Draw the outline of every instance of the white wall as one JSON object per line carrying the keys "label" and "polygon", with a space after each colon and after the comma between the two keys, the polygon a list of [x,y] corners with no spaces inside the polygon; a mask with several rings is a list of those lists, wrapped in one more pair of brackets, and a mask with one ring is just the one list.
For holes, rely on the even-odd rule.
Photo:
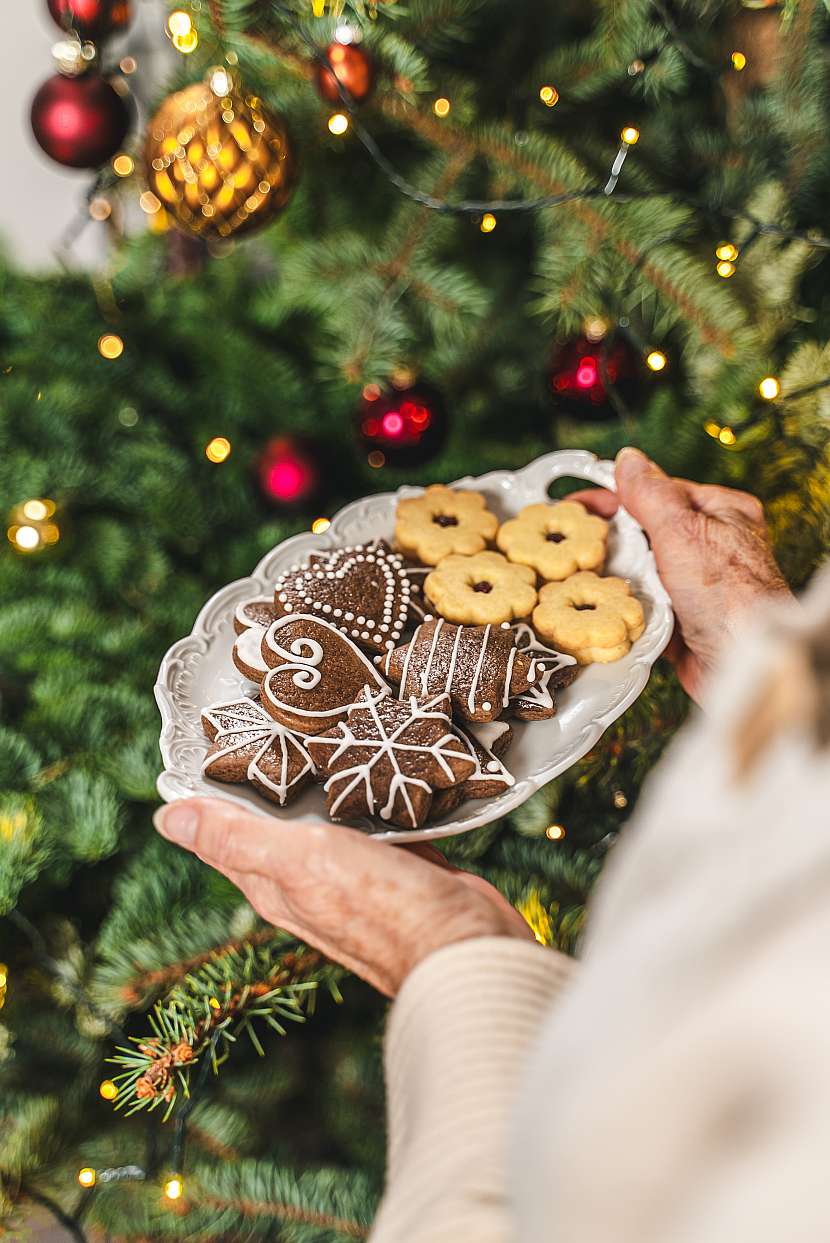
{"label": "white wall", "polygon": [[[48,159],[32,137],[29,119],[30,100],[42,82],[54,72],[51,47],[61,33],[50,17],[45,0],[1,0],[3,11],[3,151],[4,167],[0,172],[0,246],[20,265],[39,270],[56,266],[55,247],[83,204],[92,174],[64,168]],[[129,32],[109,44],[108,57],[110,63],[129,53],[138,59],[138,70],[129,80],[141,97],[151,100],[173,54],[163,31],[163,0],[133,0],[134,20]],[[87,266],[101,262],[106,252],[106,226],[90,221],[70,252],[72,265]],[[137,181],[130,197],[137,198],[139,187]]]}

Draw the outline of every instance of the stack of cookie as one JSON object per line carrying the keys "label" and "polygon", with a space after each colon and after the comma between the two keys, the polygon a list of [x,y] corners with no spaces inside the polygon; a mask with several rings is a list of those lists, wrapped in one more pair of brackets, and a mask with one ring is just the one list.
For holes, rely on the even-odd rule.
{"label": "stack of cookie", "polygon": [[322,782],[331,818],[353,822],[369,817],[410,830],[450,812],[466,799],[497,797],[514,781],[502,759],[513,734],[512,720],[539,721],[555,715],[557,691],[570,684],[577,664],[618,659],[643,630],[643,611],[623,580],[598,576],[606,556],[607,524],[574,502],[532,505],[501,527],[481,494],[438,485],[397,505],[395,551],[383,541],[320,553],[282,573],[269,596],[245,602],[236,610],[233,658],[239,670],[260,688],[257,696],[212,705],[203,712],[203,725],[210,742],[202,772],[218,781],[249,782],[264,796],[284,806],[311,780]]}

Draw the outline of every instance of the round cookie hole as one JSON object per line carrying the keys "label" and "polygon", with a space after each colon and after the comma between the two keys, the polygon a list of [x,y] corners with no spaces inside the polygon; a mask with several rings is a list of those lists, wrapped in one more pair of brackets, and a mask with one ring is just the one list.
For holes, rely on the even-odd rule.
{"label": "round cookie hole", "polygon": [[582,604],[574,604],[573,607],[575,611],[593,611],[596,609],[596,605],[591,603],[586,603]]}
{"label": "round cookie hole", "polygon": [[559,532],[548,532],[545,537],[546,541],[558,544],[562,542],[566,539],[565,535]]}
{"label": "round cookie hole", "polygon": [[453,515],[441,514],[436,514],[432,518],[433,523],[443,528],[458,525],[458,518]]}
{"label": "round cookie hole", "polygon": [[489,593],[492,591],[493,587],[492,583],[485,581],[480,581],[473,584],[473,591],[480,593]]}

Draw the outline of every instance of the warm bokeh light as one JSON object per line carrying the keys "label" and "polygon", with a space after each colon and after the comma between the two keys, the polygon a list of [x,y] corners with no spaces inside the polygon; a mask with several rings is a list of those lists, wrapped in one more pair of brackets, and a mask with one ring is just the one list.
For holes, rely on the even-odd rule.
{"label": "warm bokeh light", "polygon": [[729,446],[734,444],[736,441],[736,437],[734,431],[728,427],[722,427],[718,435],[718,438],[721,444]]}
{"label": "warm bokeh light", "polygon": [[94,1186],[96,1181],[96,1171],[91,1167],[83,1167],[78,1171],[77,1180],[80,1185],[85,1188],[90,1188]]}
{"label": "warm bokeh light", "polygon": [[327,121],[329,131],[334,135],[341,136],[345,134],[349,127],[349,118],[345,113],[340,112],[332,114]]}
{"label": "warm bokeh light", "polygon": [[119,63],[119,67],[122,73],[129,76],[135,72],[137,68],[137,60],[132,56],[129,55],[122,58]]}
{"label": "warm bokeh light", "polygon": [[447,116],[451,110],[451,105],[450,100],[445,97],[438,97],[433,104],[433,110],[436,116],[443,118]]}
{"label": "warm bokeh light", "polygon": [[741,51],[737,50],[732,53],[731,58],[732,66],[736,71],[740,71],[744,69],[747,63],[747,56]]}
{"label": "warm bokeh light", "polygon": [[4,963],[0,963],[0,989],[6,988],[8,981],[8,966]]}
{"label": "warm bokeh light", "polygon": [[491,233],[496,227],[497,222],[495,215],[492,213],[488,212],[483,215],[480,225],[480,228],[483,233]]}
{"label": "warm bokeh light", "polygon": [[23,552],[32,552],[41,545],[41,535],[35,527],[25,524],[11,526],[7,532],[7,537],[14,547]]}
{"label": "warm bokeh light", "polygon": [[603,339],[607,335],[608,329],[608,324],[606,320],[598,316],[587,318],[583,326],[584,333],[587,339],[592,342],[596,342]]}
{"label": "warm bokeh light", "polygon": [[210,78],[210,83],[211,89],[216,96],[221,98],[227,96],[232,88],[232,81],[230,75],[224,68],[219,67],[211,71]]}
{"label": "warm bokeh light", "polygon": [[374,450],[367,456],[367,461],[370,466],[375,469],[382,468],[385,464],[386,459],[384,454],[379,450]]}
{"label": "warm bokeh light", "polygon": [[112,165],[114,172],[120,177],[126,177],[132,174],[134,170],[134,161],[131,156],[125,153],[120,153],[113,158]]}
{"label": "warm bokeh light", "polygon": [[778,397],[780,390],[780,381],[775,377],[771,376],[767,376],[760,381],[758,388],[760,395],[765,399],[771,401]]}
{"label": "warm bokeh light", "polygon": [[708,420],[704,425],[704,429],[707,433],[709,435],[714,438],[718,438],[721,430],[720,426],[715,420]]}
{"label": "warm bokeh light", "polygon": [[99,1086],[99,1094],[104,1100],[111,1101],[115,1099],[118,1095],[118,1086],[111,1080],[108,1079],[101,1082]]}
{"label": "warm bokeh light", "polygon": [[183,36],[188,34],[192,27],[192,21],[187,11],[178,9],[171,12],[167,19],[167,30],[171,36]]}
{"label": "warm bokeh light", "polygon": [[321,534],[328,530],[331,524],[330,520],[326,517],[318,517],[311,523],[311,531],[315,534]]}
{"label": "warm bokeh light", "polygon": [[559,93],[552,85],[545,85],[540,88],[539,95],[542,102],[548,107],[554,107],[559,99]]}
{"label": "warm bokeh light", "polygon": [[183,35],[174,35],[172,41],[174,47],[182,54],[188,55],[195,51],[198,45],[198,34],[195,27],[191,27],[187,33]]}
{"label": "warm bokeh light", "polygon": [[545,831],[545,836],[550,840],[555,841],[563,839],[566,834],[565,828],[560,824],[550,824]]}
{"label": "warm bokeh light", "polygon": [[109,218],[112,212],[112,206],[108,199],[102,196],[97,196],[90,200],[88,209],[91,219],[101,222]]}
{"label": "warm bokeh light", "polygon": [[630,146],[634,145],[638,142],[640,135],[639,131],[635,126],[627,125],[622,130],[620,136],[623,143]]}
{"label": "warm bokeh light", "polygon": [[732,242],[722,242],[717,247],[715,251],[716,256],[719,260],[726,261],[734,261],[738,256],[739,252],[737,247]]}
{"label": "warm bokeh light", "polygon": [[157,196],[151,191],[145,191],[140,195],[139,203],[142,210],[148,215],[152,215],[158,212],[161,208],[161,203]]}
{"label": "warm bokeh light", "polygon": [[22,506],[22,515],[30,521],[37,522],[41,522],[48,518],[55,512],[55,502],[45,499],[31,499],[24,502]]}
{"label": "warm bokeh light", "polygon": [[717,274],[722,278],[727,279],[734,275],[736,269],[734,264],[730,261],[722,260],[716,266]]}
{"label": "warm bokeh light", "polygon": [[122,339],[116,334],[104,334],[99,338],[98,345],[98,350],[102,357],[109,360],[114,360],[120,357],[124,350],[124,344]]}
{"label": "warm bokeh light", "polygon": [[183,1179],[177,1175],[173,1175],[164,1183],[164,1194],[167,1199],[172,1200],[177,1200],[182,1196],[184,1189]]}
{"label": "warm bokeh light", "polygon": [[652,371],[659,372],[665,368],[667,361],[666,355],[661,350],[653,350],[647,355],[646,360],[647,365]]}
{"label": "warm bokeh light", "polygon": [[231,442],[226,438],[221,436],[212,438],[205,448],[205,454],[209,461],[216,464],[222,463],[230,456],[231,450]]}

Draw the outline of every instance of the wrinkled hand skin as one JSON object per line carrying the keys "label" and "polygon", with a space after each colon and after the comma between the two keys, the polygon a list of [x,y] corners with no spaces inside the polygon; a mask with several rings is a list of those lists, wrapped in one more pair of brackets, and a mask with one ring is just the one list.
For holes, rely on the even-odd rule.
{"label": "wrinkled hand skin", "polygon": [[517,911],[488,882],[455,869],[434,848],[421,844],[399,848],[372,839],[357,830],[317,822],[278,820],[248,813],[224,800],[197,798],[174,803],[158,810],[153,820],[160,834],[192,852],[228,877],[263,918],[288,931],[392,997],[396,995],[404,979],[422,959],[443,946],[474,937],[501,935],[533,940],[533,934]]}
{"label": "wrinkled hand skin", "polygon": [[617,457],[615,471],[617,495],[597,488],[572,495],[602,517],[611,517],[621,503],[648,533],[660,576],[671,598],[676,617],[676,631],[667,652],[687,693],[698,701],[707,678],[741,617],[763,600],[791,594],[774,557],[760,501],[747,492],[670,477],[638,450],[626,447]]}

